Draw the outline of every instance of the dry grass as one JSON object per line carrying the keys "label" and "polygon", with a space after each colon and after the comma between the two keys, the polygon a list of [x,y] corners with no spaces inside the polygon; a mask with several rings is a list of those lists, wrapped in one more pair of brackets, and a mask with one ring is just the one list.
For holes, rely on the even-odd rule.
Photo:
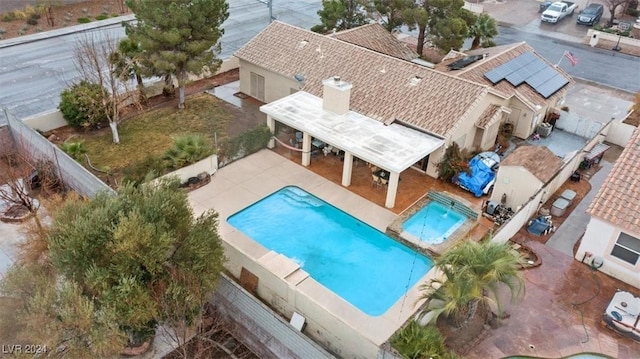
{"label": "dry grass", "polygon": [[108,127],[97,132],[80,134],[73,139],[83,141],[88,151],[92,164],[97,167],[107,167],[114,172],[118,172],[130,165],[143,160],[149,155],[160,156],[172,145],[172,137],[187,134],[200,134],[208,138],[213,142],[216,134],[218,141],[225,139],[230,122],[234,120],[233,114],[229,113],[220,100],[208,94],[201,94],[187,98],[187,109],[181,110],[172,107],[153,110],[129,119],[119,126],[120,144],[116,145],[112,143],[112,136]]}

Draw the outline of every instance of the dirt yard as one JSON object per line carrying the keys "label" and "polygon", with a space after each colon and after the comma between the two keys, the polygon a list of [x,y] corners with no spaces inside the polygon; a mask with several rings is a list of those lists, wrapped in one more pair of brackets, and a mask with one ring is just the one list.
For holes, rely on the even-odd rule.
{"label": "dirt yard", "polygon": [[[50,7],[50,11],[38,4],[46,3],[49,1],[36,0],[0,0],[0,39],[6,39],[76,25],[84,21],[97,21],[96,19],[115,17],[130,13],[123,0],[74,0],[50,1],[54,5]],[[77,19],[87,18],[79,23]]]}

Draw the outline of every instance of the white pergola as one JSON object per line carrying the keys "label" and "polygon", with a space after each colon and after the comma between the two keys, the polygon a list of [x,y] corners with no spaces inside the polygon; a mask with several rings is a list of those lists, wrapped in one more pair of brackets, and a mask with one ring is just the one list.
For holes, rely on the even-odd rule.
{"label": "white pergola", "polygon": [[[302,165],[309,166],[311,159],[311,137],[345,151],[345,155],[342,176],[342,186],[350,186],[354,156],[390,172],[385,204],[387,208],[394,208],[400,173],[444,145],[444,140],[398,124],[389,125],[352,111],[340,115],[324,110],[322,98],[300,91],[260,107],[261,111],[267,114],[267,125],[274,134],[276,120],[303,133],[302,152]],[[273,139],[269,144],[270,149],[276,145]]]}

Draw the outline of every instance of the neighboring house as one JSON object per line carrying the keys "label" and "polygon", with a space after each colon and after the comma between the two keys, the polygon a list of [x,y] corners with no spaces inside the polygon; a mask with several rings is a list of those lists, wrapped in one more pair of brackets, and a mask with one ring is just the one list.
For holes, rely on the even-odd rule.
{"label": "neighboring house", "polygon": [[[336,112],[326,108],[322,112],[315,107],[322,106],[323,91],[327,89],[327,80],[338,76],[337,87],[344,87],[344,92],[324,101],[332,102],[339,101],[342,114],[357,115],[377,123],[367,127],[375,133],[392,125],[432,137],[432,141],[441,140],[437,148],[426,146],[404,158],[402,163],[391,168],[366,157],[369,153],[347,153],[347,159],[355,156],[391,172],[390,183],[386,206],[393,207],[394,199],[389,196],[397,187],[398,172],[412,167],[433,177],[437,177],[437,165],[447,147],[454,141],[463,149],[483,151],[494,147],[500,124],[511,119],[524,138],[530,135],[549,109],[563,96],[571,80],[566,74],[550,65],[525,43],[501,48],[493,55],[475,57],[474,63],[467,63],[464,70],[448,71],[436,71],[408,60],[407,55],[397,40],[379,36],[377,41],[366,41],[363,36],[371,32],[379,32],[379,27],[371,26],[325,36],[276,21],[236,52],[240,67],[240,91],[266,103],[270,103],[290,96],[297,97],[288,102],[272,106],[267,120],[274,131],[278,122],[302,131],[305,135],[344,150],[344,145],[329,137],[340,131],[310,132],[318,128],[302,115],[304,111],[316,111],[319,118]],[[516,86],[502,84],[516,75],[521,77],[525,74],[517,72],[511,60],[535,65],[538,76],[535,86],[542,93],[535,97],[535,91],[529,82],[523,80]],[[385,148],[379,132],[374,143],[361,143],[361,150],[369,150],[375,145],[378,152]],[[298,91],[312,96],[309,100],[317,105],[313,108],[301,108],[307,105]],[[309,165],[311,147],[303,149],[302,164]],[[343,169],[343,185],[350,185],[350,166]],[[545,87],[540,87],[546,78],[554,80]],[[277,106],[278,111],[286,110],[288,114],[273,112]],[[387,38],[389,46],[379,44]],[[518,90],[509,93],[509,86]],[[407,165],[405,160],[415,161]],[[492,80],[481,78],[488,75]],[[390,146],[399,143],[391,141]]]}
{"label": "neighboring house", "polygon": [[587,210],[591,218],[575,257],[578,260],[598,268],[599,270],[636,287],[640,288],[640,165],[640,129],[636,129],[601,187]]}
{"label": "neighboring house", "polygon": [[[514,125],[514,136],[525,139],[535,132],[536,126],[543,121],[545,115],[563,102],[567,88],[573,81],[565,71],[549,62],[537,54],[533,48],[524,42],[468,51],[466,53],[452,52],[446,56],[442,62],[436,66],[436,70],[445,72],[451,75],[491,87],[499,96],[510,99],[507,105],[510,111],[506,122]],[[513,72],[513,70],[523,69],[525,73]],[[552,92],[555,87],[559,84],[560,88]]]}
{"label": "neighboring house", "polygon": [[500,164],[495,182],[491,200],[500,203],[505,195],[505,206],[517,211],[518,207],[529,201],[531,197],[537,193],[545,184],[549,182],[562,166],[564,162],[546,147],[542,146],[525,145],[517,148],[503,160]]}
{"label": "neighboring house", "polygon": [[400,41],[383,26],[378,23],[374,23],[338,32],[330,36],[345,42],[365,48],[379,53],[388,55],[397,58],[409,61],[419,58],[418,54],[404,43]]}

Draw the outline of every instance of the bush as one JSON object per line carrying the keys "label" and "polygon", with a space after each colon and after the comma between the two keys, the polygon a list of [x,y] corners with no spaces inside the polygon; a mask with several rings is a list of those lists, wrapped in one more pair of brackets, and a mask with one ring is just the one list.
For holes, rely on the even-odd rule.
{"label": "bush", "polygon": [[163,159],[167,160],[169,168],[178,169],[196,162],[214,153],[212,146],[206,138],[200,135],[185,135],[174,138],[173,146],[167,150]]}
{"label": "bush", "polygon": [[29,25],[36,25],[38,24],[38,20],[35,18],[31,17],[27,19],[26,22]]}
{"label": "bush", "polygon": [[78,18],[77,21],[80,24],[84,24],[89,23],[92,21],[89,18],[85,17],[80,17],[82,18]]}
{"label": "bush", "polygon": [[158,177],[166,172],[166,162],[160,157],[149,155],[142,161],[132,164],[124,169],[123,170],[124,177],[122,182],[127,183],[139,184],[151,179]]}
{"label": "bush", "polygon": [[11,11],[11,12],[4,13],[0,19],[1,21],[5,22],[9,22],[13,21],[17,19],[15,12]]}
{"label": "bush", "polygon": [[86,147],[82,141],[72,142],[66,142],[66,141],[60,145],[61,149],[67,154],[75,160],[79,162],[82,162],[84,154],[88,152]]}
{"label": "bush", "polygon": [[635,17],[639,17],[640,15],[640,10],[639,10],[635,8],[629,8],[626,10],[626,14]]}
{"label": "bush", "polygon": [[412,321],[405,327],[394,333],[390,341],[392,346],[400,353],[403,358],[417,359],[428,358],[456,358],[456,355],[449,350],[445,345],[443,337],[435,326],[431,325],[422,327],[416,322]]}
{"label": "bush", "polygon": [[108,18],[108,16],[103,14],[99,15],[94,18],[97,20],[104,20]]}
{"label": "bush", "polygon": [[466,154],[462,151],[460,149],[457,143],[454,142],[446,149],[441,161],[437,164],[438,170],[438,178],[439,178],[448,182],[452,181],[453,177],[460,172],[467,169],[467,163],[468,159]]}
{"label": "bush", "polygon": [[242,134],[232,139],[223,142],[218,150],[218,157],[219,163],[227,164],[238,158],[254,153],[266,147],[269,140],[271,139],[272,135],[269,129],[266,125],[261,125]]}
{"label": "bush", "polygon": [[105,91],[100,85],[88,82],[84,80],[62,91],[60,103],[58,107],[69,125],[76,128],[83,127],[96,127],[108,121],[108,117],[102,104]]}

